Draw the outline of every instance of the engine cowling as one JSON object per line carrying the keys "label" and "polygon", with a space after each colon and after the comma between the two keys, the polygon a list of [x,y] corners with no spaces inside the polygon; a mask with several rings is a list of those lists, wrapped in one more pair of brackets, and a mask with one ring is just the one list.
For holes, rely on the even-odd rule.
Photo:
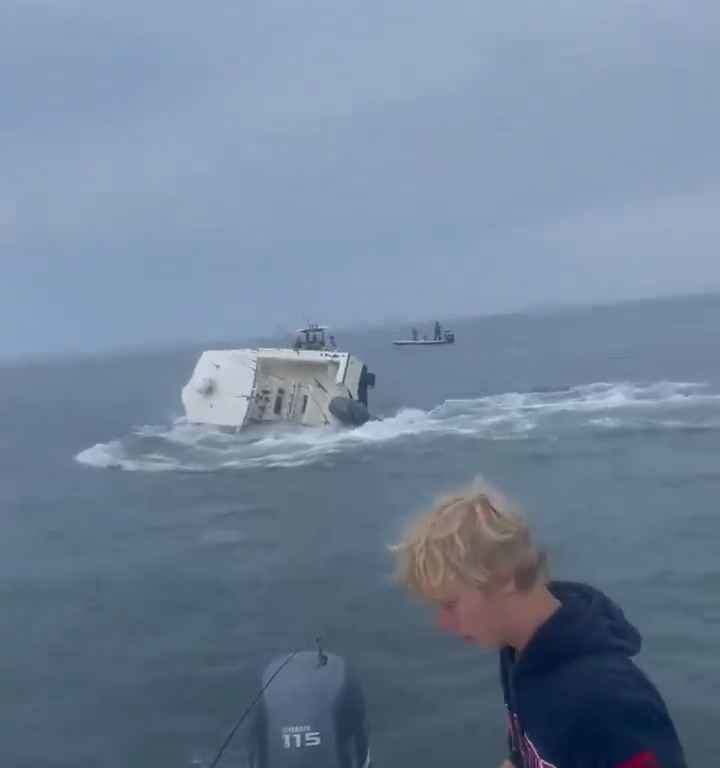
{"label": "engine cowling", "polygon": [[332,654],[305,651],[295,654],[268,685],[269,680],[287,658],[274,659],[263,674],[263,694],[254,711],[254,717],[248,732],[248,755],[250,768],[370,768],[369,743],[364,696],[358,680],[343,658]]}

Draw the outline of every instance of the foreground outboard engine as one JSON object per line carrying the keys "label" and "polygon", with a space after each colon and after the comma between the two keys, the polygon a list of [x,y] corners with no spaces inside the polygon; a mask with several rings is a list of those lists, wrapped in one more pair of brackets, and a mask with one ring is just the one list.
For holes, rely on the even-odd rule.
{"label": "foreground outboard engine", "polygon": [[370,413],[366,405],[357,400],[343,397],[335,397],[331,399],[328,407],[331,414],[344,424],[352,426],[361,426],[371,419]]}
{"label": "foreground outboard engine", "polygon": [[254,718],[248,733],[248,752],[250,768],[369,768],[370,758],[364,699],[359,683],[342,658],[319,651],[298,652],[283,666],[285,658],[274,659],[263,675],[263,694],[255,709]]}

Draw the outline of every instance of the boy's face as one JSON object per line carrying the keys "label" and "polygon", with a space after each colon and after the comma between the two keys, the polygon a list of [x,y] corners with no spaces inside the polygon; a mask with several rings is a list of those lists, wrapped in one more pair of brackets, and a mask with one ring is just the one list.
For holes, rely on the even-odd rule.
{"label": "boy's face", "polygon": [[474,643],[486,649],[496,649],[505,644],[503,629],[505,625],[507,599],[504,589],[485,590],[459,585],[449,590],[442,600],[437,601],[437,619],[440,629],[463,638],[467,642]]}

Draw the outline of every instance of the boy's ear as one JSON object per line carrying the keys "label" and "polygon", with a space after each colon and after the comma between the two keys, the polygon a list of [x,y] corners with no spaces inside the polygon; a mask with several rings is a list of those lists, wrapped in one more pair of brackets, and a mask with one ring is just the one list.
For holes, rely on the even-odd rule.
{"label": "boy's ear", "polygon": [[505,596],[509,596],[517,592],[517,587],[514,576],[504,582],[497,590],[499,594]]}

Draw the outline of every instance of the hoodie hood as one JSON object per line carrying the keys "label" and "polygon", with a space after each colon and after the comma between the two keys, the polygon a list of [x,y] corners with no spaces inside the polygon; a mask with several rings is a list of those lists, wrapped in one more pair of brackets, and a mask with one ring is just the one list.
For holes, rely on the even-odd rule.
{"label": "hoodie hood", "polygon": [[538,630],[517,660],[516,674],[520,676],[548,672],[553,668],[582,656],[598,654],[618,654],[630,657],[638,653],[641,647],[641,637],[637,629],[627,621],[621,609],[606,595],[590,586],[571,582],[552,582],[549,586],[550,592],[561,602],[561,607]]}

